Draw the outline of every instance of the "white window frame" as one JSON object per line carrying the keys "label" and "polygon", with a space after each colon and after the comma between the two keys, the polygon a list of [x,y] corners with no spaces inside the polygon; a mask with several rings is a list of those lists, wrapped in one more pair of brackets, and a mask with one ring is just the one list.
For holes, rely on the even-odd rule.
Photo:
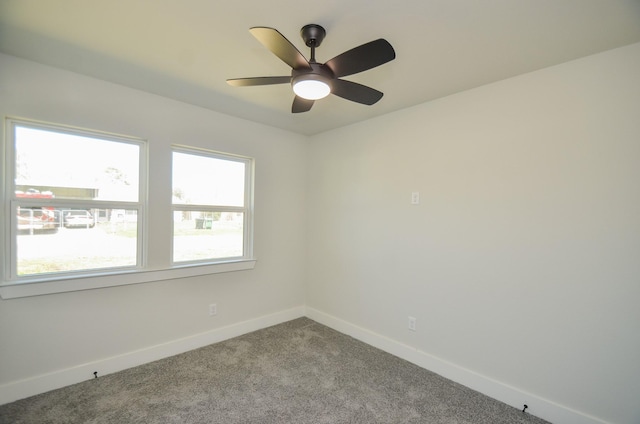
{"label": "white window frame", "polygon": [[239,207],[235,206],[218,206],[190,204],[189,205],[172,203],[172,217],[175,212],[182,211],[237,212],[243,213],[243,256],[236,257],[175,262],[173,257],[174,223],[172,219],[172,227],[171,231],[172,235],[171,248],[172,255],[171,259],[173,267],[178,267],[198,265],[226,263],[238,261],[245,261],[253,259],[253,197],[254,175],[254,160],[249,157],[191,147],[182,145],[173,145],[171,150],[172,158],[174,152],[243,163],[245,165],[243,206]]}
{"label": "white window frame", "polygon": [[[126,285],[236,271],[249,270],[255,268],[256,260],[253,256],[253,189],[254,161],[250,158],[235,156],[249,161],[249,178],[245,186],[245,202],[244,253],[243,257],[217,261],[168,263],[150,268],[148,254],[148,236],[150,231],[147,213],[149,184],[154,182],[148,178],[148,159],[150,146],[146,140],[139,138],[19,118],[7,117],[4,121],[5,127],[2,150],[4,158],[4,176],[5,183],[0,185],[0,192],[3,214],[6,218],[0,224],[0,253],[3,259],[0,263],[2,267],[0,286],[0,298],[7,299]],[[19,125],[122,142],[140,143],[140,170],[139,187],[140,193],[138,202],[117,202],[101,201],[100,208],[127,209],[136,209],[138,214],[137,255],[137,266],[130,267],[19,277],[15,276],[16,252],[16,236],[12,234],[16,225],[16,217],[11,212],[16,205],[12,204],[15,191],[15,158],[14,131],[15,125]],[[78,205],[87,202],[70,199],[55,199],[55,204]],[[173,230],[166,241],[167,248],[173,250]],[[167,208],[173,208],[171,199],[168,199]],[[198,151],[193,148],[188,148],[187,152]],[[222,154],[228,158],[235,155]],[[44,204],[40,198],[37,203]]]}
{"label": "white window frame", "polygon": [[[143,269],[145,248],[144,243],[144,231],[146,203],[146,181],[142,176],[146,175],[146,153],[147,145],[146,141],[138,138],[67,126],[13,118],[6,118],[6,127],[5,165],[6,172],[3,196],[5,216],[10,218],[5,220],[3,237],[5,249],[3,268],[4,267],[3,284],[20,284],[89,276],[109,273],[126,272],[134,270]],[[110,201],[87,199],[67,199],[63,198],[45,199],[17,199],[14,194],[16,190],[15,177],[16,167],[16,127],[21,127],[91,138],[117,143],[136,145],[139,149],[138,201]],[[135,210],[137,214],[136,254],[135,265],[101,269],[81,270],[21,276],[17,275],[17,208],[19,204],[25,205],[42,206],[49,205],[64,209],[118,209]]]}

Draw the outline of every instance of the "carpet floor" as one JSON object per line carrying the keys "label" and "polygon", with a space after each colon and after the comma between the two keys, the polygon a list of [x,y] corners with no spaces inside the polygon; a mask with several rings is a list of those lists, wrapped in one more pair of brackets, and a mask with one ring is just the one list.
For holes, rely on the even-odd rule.
{"label": "carpet floor", "polygon": [[301,318],[168,358],[0,406],[0,423],[25,424],[50,423],[164,424],[169,423],[297,423],[364,423],[505,424],[541,424],[546,422],[331,329],[306,318]]}

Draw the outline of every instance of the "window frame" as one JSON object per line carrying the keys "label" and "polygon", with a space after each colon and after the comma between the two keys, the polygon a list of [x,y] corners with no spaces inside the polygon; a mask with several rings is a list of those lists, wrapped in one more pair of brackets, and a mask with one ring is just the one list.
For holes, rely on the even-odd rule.
{"label": "window frame", "polygon": [[230,206],[191,204],[182,204],[174,203],[172,198],[171,204],[172,218],[176,212],[185,211],[230,212],[243,213],[243,255],[238,257],[212,258],[200,260],[182,261],[176,262],[174,256],[174,230],[175,220],[171,220],[171,267],[179,267],[216,264],[240,261],[252,260],[253,256],[253,195],[255,162],[253,158],[211,150],[182,145],[173,144],[171,148],[172,165],[171,169],[173,178],[173,153],[179,153],[200,156],[210,158],[243,163],[245,165],[243,206]]}
{"label": "window frame", "polygon": [[[62,125],[9,117],[5,119],[6,130],[5,141],[6,168],[5,183],[3,187],[3,208],[9,220],[5,219],[3,236],[5,251],[3,267],[3,284],[17,284],[82,277],[144,269],[146,261],[145,229],[147,204],[147,181],[144,177],[147,173],[147,141],[140,138]],[[89,138],[110,142],[134,145],[138,147],[138,186],[137,201],[104,200],[64,198],[42,199],[16,198],[16,163],[17,159],[16,136],[19,127]],[[137,214],[136,243],[135,265],[58,272],[47,274],[31,274],[23,276],[18,275],[17,243],[18,239],[17,209],[20,205],[35,206],[49,206],[66,209],[116,209],[135,210]]]}
{"label": "window frame", "polygon": [[[2,257],[0,277],[0,298],[7,299],[119,286],[254,269],[257,261],[253,256],[253,200],[255,160],[249,157],[217,152],[225,157],[234,157],[248,160],[249,181],[245,181],[245,207],[248,211],[245,215],[244,240],[245,251],[243,257],[217,261],[178,262],[174,264],[172,256],[168,261],[157,257],[149,258],[149,240],[151,220],[148,215],[149,207],[149,192],[153,187],[153,181],[149,175],[149,153],[152,148],[149,142],[143,138],[27,119],[6,116],[3,120],[4,127],[1,150],[5,182],[0,185],[0,196],[5,217],[0,224],[0,253]],[[138,211],[137,230],[137,251],[136,266],[35,275],[17,278],[16,244],[17,240],[17,217],[10,212],[15,210],[15,180],[16,164],[15,125],[99,138],[107,140],[140,143],[139,197],[137,202],[99,201],[102,208],[134,209]],[[54,199],[55,204],[76,205],[85,204],[85,200],[69,199]],[[165,244],[173,253],[173,229]],[[211,151],[188,146],[179,146],[190,151]],[[169,197],[167,207],[173,209],[173,202]],[[174,146],[168,146],[172,156]],[[40,198],[37,205],[44,204]]]}

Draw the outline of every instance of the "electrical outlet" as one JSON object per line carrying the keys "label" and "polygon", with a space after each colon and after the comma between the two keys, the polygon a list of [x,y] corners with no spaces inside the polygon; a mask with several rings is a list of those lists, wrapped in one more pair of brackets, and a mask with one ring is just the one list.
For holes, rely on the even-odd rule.
{"label": "electrical outlet", "polygon": [[420,199],[419,192],[412,192],[411,195],[411,204],[416,205],[417,205],[420,203]]}
{"label": "electrical outlet", "polygon": [[416,318],[414,317],[409,316],[408,319],[408,329],[412,331],[416,331]]}
{"label": "electrical outlet", "polygon": [[217,315],[217,304],[210,304],[209,307],[209,314],[210,316],[214,316]]}

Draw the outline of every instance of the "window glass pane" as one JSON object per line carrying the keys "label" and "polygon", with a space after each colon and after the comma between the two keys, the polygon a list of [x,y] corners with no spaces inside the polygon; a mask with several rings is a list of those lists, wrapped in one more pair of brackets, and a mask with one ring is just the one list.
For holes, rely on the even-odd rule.
{"label": "window glass pane", "polygon": [[134,144],[27,127],[15,126],[16,171],[15,180],[17,193],[49,192],[57,199],[77,199],[138,201],[139,185],[139,146]]}
{"label": "window glass pane", "polygon": [[174,235],[173,258],[174,262],[194,261],[212,259],[243,257],[244,214],[239,212],[221,212],[187,211],[174,211]]}
{"label": "window glass pane", "polygon": [[245,178],[245,162],[216,158],[210,156],[173,152],[173,204],[180,204],[222,206],[235,206],[240,207],[244,206]]}
{"label": "window glass pane", "polygon": [[22,276],[60,272],[79,271],[118,267],[127,267],[136,265],[138,219],[136,210],[112,209],[87,209],[53,208],[48,207],[19,207],[17,226],[17,275]]}

